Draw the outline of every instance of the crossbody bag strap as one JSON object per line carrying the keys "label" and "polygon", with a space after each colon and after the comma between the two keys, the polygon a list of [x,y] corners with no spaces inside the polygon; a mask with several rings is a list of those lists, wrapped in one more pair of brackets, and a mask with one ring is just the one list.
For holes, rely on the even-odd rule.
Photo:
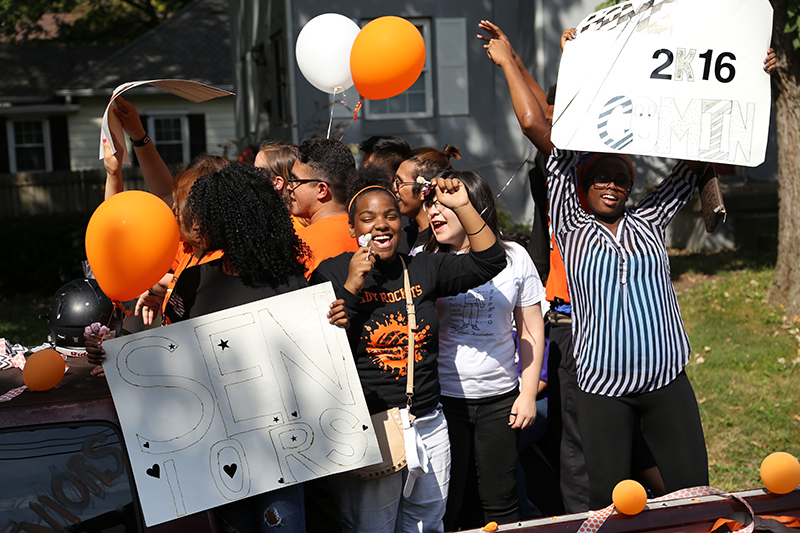
{"label": "crossbody bag strap", "polygon": [[417,329],[415,309],[411,292],[410,282],[407,268],[405,262],[402,257],[398,255],[403,267],[404,284],[408,321],[408,347],[407,370],[407,379],[406,394],[408,398],[408,406],[411,406],[414,389],[414,366],[415,344],[415,333]]}

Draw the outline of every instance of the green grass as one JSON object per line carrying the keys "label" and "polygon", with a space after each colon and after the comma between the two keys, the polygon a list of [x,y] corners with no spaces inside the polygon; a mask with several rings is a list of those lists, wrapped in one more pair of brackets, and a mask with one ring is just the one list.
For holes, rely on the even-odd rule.
{"label": "green grass", "polygon": [[760,487],[759,466],[764,457],[775,451],[785,451],[800,457],[800,327],[785,324],[781,309],[768,306],[766,298],[775,271],[768,261],[744,257],[732,252],[721,254],[703,254],[673,257],[673,274],[685,324],[693,349],[687,373],[691,380],[699,403],[709,455],[711,484],[723,490],[737,490]]}
{"label": "green grass", "polygon": [[[20,344],[30,347],[36,346],[46,342],[49,331],[47,321],[39,317],[48,313],[52,296],[46,297],[40,294],[15,294],[11,296],[0,296],[0,338],[5,338],[12,344]],[[55,286],[53,293],[60,288]],[[7,391],[0,391],[1,394]]]}
{"label": "green grass", "polygon": [[[785,451],[800,457],[800,325],[785,324],[782,310],[768,305],[765,299],[772,282],[774,257],[751,257],[735,252],[704,254],[671,253],[672,272],[685,323],[693,348],[691,361],[687,369],[698,399],[709,454],[711,485],[729,491],[760,487],[759,464],[772,451]],[[56,286],[48,294],[16,294],[0,296],[0,336],[29,347],[46,341],[48,330],[46,322],[37,316],[47,313]]]}

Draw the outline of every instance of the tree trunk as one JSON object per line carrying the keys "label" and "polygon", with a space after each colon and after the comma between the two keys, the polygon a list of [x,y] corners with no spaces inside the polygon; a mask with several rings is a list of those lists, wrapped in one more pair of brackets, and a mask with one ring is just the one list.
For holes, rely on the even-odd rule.
{"label": "tree trunk", "polygon": [[775,101],[778,147],[779,216],[778,255],[773,285],[769,297],[772,303],[785,306],[788,321],[800,321],[800,87],[798,83],[800,79],[800,51],[794,49],[792,41],[794,34],[786,34],[784,30],[787,20],[788,0],[771,0],[774,10],[773,46],[778,58],[777,70],[772,74],[772,84]]}

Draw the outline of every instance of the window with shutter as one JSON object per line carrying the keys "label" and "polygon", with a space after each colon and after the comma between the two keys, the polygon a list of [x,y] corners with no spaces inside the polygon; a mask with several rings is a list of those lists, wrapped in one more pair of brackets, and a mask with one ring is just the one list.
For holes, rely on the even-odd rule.
{"label": "window with shutter", "polygon": [[190,162],[190,141],[188,116],[184,113],[166,112],[152,112],[148,118],[147,130],[164,162],[168,165]]}
{"label": "window with shutter", "polygon": [[52,163],[49,124],[47,120],[27,119],[23,120],[9,120],[6,124],[6,130],[8,141],[9,162],[10,172],[47,172],[52,171]]}

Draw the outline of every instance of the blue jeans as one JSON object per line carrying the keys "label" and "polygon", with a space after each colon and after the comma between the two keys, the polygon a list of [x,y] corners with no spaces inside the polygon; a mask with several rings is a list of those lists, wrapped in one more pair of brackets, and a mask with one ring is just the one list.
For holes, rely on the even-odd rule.
{"label": "blue jeans", "polygon": [[417,478],[410,498],[404,498],[402,494],[407,475],[407,469],[376,480],[360,480],[347,473],[331,476],[331,482],[339,505],[343,532],[362,533],[398,533],[443,532],[443,520],[450,479],[450,445],[448,437],[447,423],[440,406],[430,414],[417,418],[415,423],[428,456],[428,472]]}

